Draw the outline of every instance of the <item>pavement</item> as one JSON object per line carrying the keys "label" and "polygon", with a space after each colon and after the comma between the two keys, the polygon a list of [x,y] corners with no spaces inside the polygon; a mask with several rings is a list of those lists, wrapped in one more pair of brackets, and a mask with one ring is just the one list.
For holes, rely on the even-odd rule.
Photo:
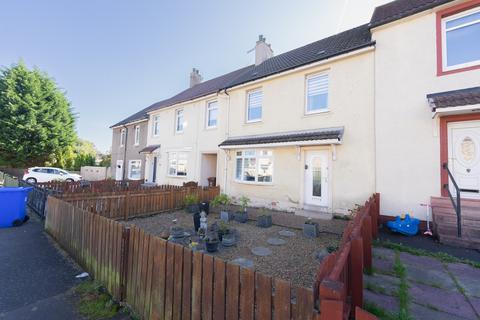
{"label": "pavement", "polygon": [[[410,298],[408,305],[409,313],[413,319],[432,320],[480,320],[480,269],[461,263],[446,263],[431,257],[413,255],[400,251],[399,258],[406,270],[406,281]],[[364,301],[373,303],[394,314],[399,314],[399,301],[396,294],[401,280],[396,277],[393,268],[396,254],[393,250],[377,247],[373,249],[373,261],[374,271],[373,275],[364,275]]]}
{"label": "pavement", "polygon": [[0,320],[13,320],[46,319],[52,320],[69,319],[73,320],[82,319],[75,310],[75,302],[70,292],[71,288],[77,285],[80,281],[74,276],[82,272],[79,268],[63,251],[59,250],[54,242],[44,233],[42,221],[34,214],[30,213],[30,220],[22,226],[15,228],[0,229]]}

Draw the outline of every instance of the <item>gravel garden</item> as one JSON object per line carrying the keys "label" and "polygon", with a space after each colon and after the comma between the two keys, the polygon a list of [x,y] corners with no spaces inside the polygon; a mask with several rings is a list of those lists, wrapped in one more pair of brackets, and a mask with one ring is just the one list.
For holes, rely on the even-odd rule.
{"label": "gravel garden", "polygon": [[[215,256],[227,261],[233,262],[245,267],[253,268],[257,271],[289,281],[295,286],[312,287],[318,266],[323,257],[338,246],[346,221],[338,219],[328,220],[309,220],[292,214],[261,209],[247,208],[248,199],[239,199],[242,204],[240,208],[229,206],[229,199],[224,195],[220,195],[211,203],[217,213],[197,205],[195,199],[186,199],[186,210],[158,214],[148,217],[131,219],[127,222],[138,227],[149,233]],[[207,215],[199,211],[211,212]]]}

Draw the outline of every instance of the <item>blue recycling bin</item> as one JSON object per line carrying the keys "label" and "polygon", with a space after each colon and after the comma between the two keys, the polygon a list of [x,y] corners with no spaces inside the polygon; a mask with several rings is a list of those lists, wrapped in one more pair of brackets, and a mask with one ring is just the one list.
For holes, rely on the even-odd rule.
{"label": "blue recycling bin", "polygon": [[4,188],[0,188],[0,228],[5,228],[14,226],[22,224],[25,219],[26,211],[26,203],[28,194],[32,189],[32,187],[8,187]]}

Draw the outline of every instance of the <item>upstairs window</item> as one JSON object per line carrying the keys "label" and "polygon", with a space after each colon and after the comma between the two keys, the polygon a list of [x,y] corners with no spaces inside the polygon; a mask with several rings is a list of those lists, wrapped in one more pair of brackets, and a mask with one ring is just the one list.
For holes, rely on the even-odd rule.
{"label": "upstairs window", "polygon": [[262,112],[263,96],[263,92],[260,88],[255,90],[249,91],[247,94],[247,122],[254,122],[261,121],[262,119]]}
{"label": "upstairs window", "polygon": [[261,183],[272,183],[273,179],[273,154],[272,150],[243,150],[236,152],[236,161],[235,180],[240,182]]}
{"label": "upstairs window", "polygon": [[306,114],[316,113],[328,110],[328,95],[329,79],[328,74],[322,73],[323,74],[318,74],[307,76],[306,81]]}
{"label": "upstairs window", "polygon": [[212,101],[207,104],[206,118],[207,120],[206,127],[209,128],[213,128],[217,127],[218,109],[218,105],[217,101]]}
{"label": "upstairs window", "polygon": [[480,6],[472,9],[456,14],[442,18],[441,24],[442,32],[442,63],[443,71],[449,71],[459,69],[467,68],[480,65]]}
{"label": "upstairs window", "polygon": [[125,144],[126,134],[126,129],[121,129],[120,136],[120,145],[122,148]]}
{"label": "upstairs window", "polygon": [[160,116],[154,116],[153,119],[153,125],[152,130],[153,136],[157,136],[159,135],[160,123]]}
{"label": "upstairs window", "polygon": [[184,110],[182,109],[178,109],[180,110],[176,110],[176,118],[175,129],[176,133],[182,133],[184,128]]}
{"label": "upstairs window", "polygon": [[134,143],[135,145],[139,145],[140,143],[140,126],[136,126],[135,129]]}

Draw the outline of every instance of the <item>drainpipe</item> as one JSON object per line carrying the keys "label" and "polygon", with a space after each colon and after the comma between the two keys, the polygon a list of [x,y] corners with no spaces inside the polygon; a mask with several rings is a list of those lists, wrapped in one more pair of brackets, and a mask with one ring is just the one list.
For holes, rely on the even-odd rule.
{"label": "drainpipe", "polygon": [[[227,151],[228,150],[224,150],[224,156],[225,154],[224,163],[224,188],[223,193],[227,194],[227,186],[228,166],[228,159],[230,155]],[[227,88],[225,88],[224,91],[228,98],[227,113],[226,130],[225,134],[225,138],[228,139],[229,135],[229,128],[230,116],[229,118],[230,112],[230,96],[227,91]]]}
{"label": "drainpipe", "polygon": [[125,128],[125,133],[124,150],[123,165],[122,180],[125,180],[126,164],[126,157],[127,149],[128,133],[128,129],[126,125],[123,126],[124,130]]}

